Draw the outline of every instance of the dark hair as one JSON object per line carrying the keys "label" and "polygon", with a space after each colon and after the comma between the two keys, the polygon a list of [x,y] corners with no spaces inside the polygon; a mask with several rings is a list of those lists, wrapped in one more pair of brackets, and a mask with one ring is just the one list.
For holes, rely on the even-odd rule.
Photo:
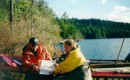
{"label": "dark hair", "polygon": [[34,45],[38,45],[38,39],[36,37],[32,37],[29,39],[29,43]]}

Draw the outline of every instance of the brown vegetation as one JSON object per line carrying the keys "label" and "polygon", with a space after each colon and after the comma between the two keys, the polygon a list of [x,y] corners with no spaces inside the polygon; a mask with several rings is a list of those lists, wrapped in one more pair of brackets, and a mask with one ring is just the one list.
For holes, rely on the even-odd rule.
{"label": "brown vegetation", "polygon": [[47,47],[47,48],[51,54],[52,53],[54,52],[53,44],[61,39],[58,33],[59,33],[60,29],[59,28],[56,24],[52,24],[50,20],[49,22],[49,19],[40,17],[37,17],[36,20],[32,21],[33,20],[22,20],[18,22],[13,22],[12,27],[12,31],[11,33],[10,26],[8,23],[6,23],[0,26],[0,48],[1,46],[0,51],[1,53],[8,54],[21,55],[22,47],[28,43],[28,39],[32,36],[38,37],[40,41],[40,43],[46,47]]}

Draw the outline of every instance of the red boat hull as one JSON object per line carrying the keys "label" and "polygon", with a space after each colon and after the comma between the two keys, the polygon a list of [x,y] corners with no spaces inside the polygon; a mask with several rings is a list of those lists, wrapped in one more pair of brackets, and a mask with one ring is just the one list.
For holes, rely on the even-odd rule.
{"label": "red boat hull", "polygon": [[[1,65],[0,70],[0,80],[39,80],[44,78],[44,80],[51,80],[48,78],[52,78],[52,76],[41,75],[32,73],[28,73],[22,72],[18,66],[16,66],[18,63],[12,61],[17,60],[19,61],[21,58],[22,57],[13,56],[9,56],[0,54],[0,59],[1,57],[0,62],[0,67]],[[92,71],[93,80],[130,80],[130,73],[126,73],[110,72],[94,71]],[[93,69],[93,67],[95,68],[93,65],[92,67],[90,63],[90,65]],[[54,79],[57,80],[62,80],[60,79]],[[100,65],[96,66],[99,67],[99,66]]]}

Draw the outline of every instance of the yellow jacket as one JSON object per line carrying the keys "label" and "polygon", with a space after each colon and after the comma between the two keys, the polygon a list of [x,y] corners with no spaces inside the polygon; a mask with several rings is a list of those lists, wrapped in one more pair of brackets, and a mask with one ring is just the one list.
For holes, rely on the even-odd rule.
{"label": "yellow jacket", "polygon": [[86,58],[85,58],[80,50],[80,48],[78,48],[72,51],[67,55],[66,59],[57,66],[54,71],[55,74],[63,74],[69,72],[70,72],[79,66],[80,66],[86,63]]}

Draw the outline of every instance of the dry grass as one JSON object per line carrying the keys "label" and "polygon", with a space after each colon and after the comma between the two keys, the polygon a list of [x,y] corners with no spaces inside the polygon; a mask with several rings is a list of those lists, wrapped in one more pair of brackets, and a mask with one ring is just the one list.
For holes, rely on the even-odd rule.
{"label": "dry grass", "polygon": [[49,21],[49,19],[41,17],[38,17],[33,20],[27,19],[29,20],[21,20],[18,22],[19,21],[14,21],[12,25],[12,31],[11,33],[10,26],[8,23],[4,23],[3,25],[0,25],[0,53],[9,54],[17,55],[21,56],[22,50],[23,46],[27,44],[28,43],[28,39],[32,36],[38,37],[40,41],[40,43],[46,47],[50,53],[54,53],[55,51],[54,47],[53,49],[53,44],[62,39],[59,36],[59,32],[60,30],[58,26],[51,23],[51,21]]}

